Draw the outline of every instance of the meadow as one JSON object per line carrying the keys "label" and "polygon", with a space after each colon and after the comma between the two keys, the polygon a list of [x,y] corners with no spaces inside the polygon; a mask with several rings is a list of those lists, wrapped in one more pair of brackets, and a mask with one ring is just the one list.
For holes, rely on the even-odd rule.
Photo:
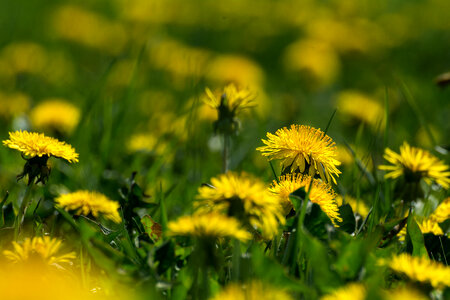
{"label": "meadow", "polygon": [[9,1],[0,1],[0,276],[0,299],[278,299],[450,299],[450,167],[450,21],[450,1],[442,0],[319,1],[315,0],[91,0]]}

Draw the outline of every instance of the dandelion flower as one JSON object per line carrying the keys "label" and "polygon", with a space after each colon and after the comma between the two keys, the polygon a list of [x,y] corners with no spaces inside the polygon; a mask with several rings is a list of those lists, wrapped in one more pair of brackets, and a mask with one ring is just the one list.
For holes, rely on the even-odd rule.
{"label": "dandelion flower", "polygon": [[397,178],[403,175],[408,182],[417,182],[422,178],[429,184],[433,181],[442,186],[443,188],[448,189],[450,185],[450,172],[448,166],[427,151],[419,148],[412,147],[405,141],[401,147],[400,145],[400,155],[388,148],[385,149],[384,158],[392,165],[383,165],[379,166],[379,169],[389,171],[385,176],[385,178]]}
{"label": "dandelion flower", "polygon": [[323,300],[345,300],[349,299],[358,300],[362,300],[366,298],[366,294],[367,292],[365,286],[359,283],[352,283],[347,285],[332,292],[332,293],[325,296],[320,299]]}
{"label": "dandelion flower", "polygon": [[322,210],[336,226],[336,222],[342,222],[336,200],[336,195],[330,185],[318,179],[313,179],[309,175],[295,174],[287,174],[280,177],[278,182],[274,181],[269,190],[279,198],[286,214],[294,207],[289,197],[290,194],[301,188],[304,188],[307,193],[312,179],[313,180],[309,196],[310,201],[319,205]]}
{"label": "dandelion flower", "polygon": [[244,241],[249,240],[251,236],[248,232],[242,229],[237,219],[216,213],[201,214],[197,214],[190,216],[184,216],[175,221],[169,223],[168,227],[171,235],[176,236],[190,236],[202,238],[210,238],[214,239],[221,238],[235,238]]}
{"label": "dandelion flower", "polygon": [[36,259],[40,259],[48,265],[71,264],[76,257],[75,253],[71,252],[63,254],[57,254],[60,252],[62,245],[62,241],[56,238],[52,238],[48,236],[41,237],[27,238],[20,244],[16,242],[12,242],[14,249],[13,251],[7,250],[3,251],[4,256],[11,261],[15,263],[26,262]]}
{"label": "dandelion flower", "polygon": [[384,294],[384,299],[389,300],[406,300],[404,299],[413,300],[428,300],[429,298],[414,288],[407,286],[409,287],[403,287],[392,290],[385,291]]}
{"label": "dandelion flower", "polygon": [[[418,222],[418,225],[423,235],[424,234],[430,233],[437,236],[445,234],[439,225],[435,220],[431,218],[427,218],[422,221],[423,222]],[[404,226],[397,236],[399,237],[399,241],[404,241],[407,233],[407,226]]]}
{"label": "dandelion flower", "polygon": [[96,219],[99,215],[103,215],[106,218],[116,223],[121,223],[121,218],[118,211],[119,207],[119,203],[115,201],[110,200],[104,195],[100,193],[91,191],[80,190],[72,193],[60,195],[59,197],[55,199],[56,203],[67,210],[75,210],[77,214],[87,215],[92,214]]}
{"label": "dandelion flower", "polygon": [[263,182],[245,173],[237,174],[232,172],[228,172],[211,179],[212,186],[203,186],[199,188],[199,192],[195,206],[203,210],[210,210],[223,212],[229,215],[245,221],[253,227],[260,229],[264,238],[272,238],[278,231],[278,227],[279,223],[284,223],[284,219],[282,213],[282,209],[277,197],[268,192]]}
{"label": "dandelion flower", "polygon": [[291,125],[290,129],[285,127],[277,130],[275,134],[267,133],[268,140],[262,140],[265,145],[256,149],[261,152],[263,156],[267,156],[269,160],[278,159],[282,160],[283,169],[290,167],[291,172],[307,173],[311,176],[319,174],[324,181],[337,183],[334,176],[338,176],[341,172],[336,168],[341,163],[336,159],[337,153],[336,146],[330,137],[320,130],[308,126],[300,125]]}
{"label": "dandelion flower", "polygon": [[436,209],[430,216],[429,218],[437,222],[437,223],[441,223],[445,221],[450,218],[450,197],[447,197]]}
{"label": "dandelion flower", "polygon": [[282,289],[272,287],[264,283],[257,281],[252,281],[252,282],[241,284],[232,283],[225,287],[222,291],[212,298],[212,300],[274,300],[289,300],[293,298],[286,292]]}
{"label": "dandelion flower", "polygon": [[0,118],[7,120],[18,115],[27,111],[29,107],[30,100],[29,96],[22,93],[4,93],[0,90]]}
{"label": "dandelion flower", "polygon": [[48,130],[69,134],[74,130],[78,123],[80,115],[80,112],[78,108],[72,104],[64,100],[58,99],[50,99],[45,101],[37,106],[31,111],[30,116],[31,122],[35,128],[39,129]]}
{"label": "dandelion flower", "polygon": [[[346,194],[345,199],[345,203],[350,205],[353,211],[354,212],[358,213],[363,218],[365,218],[368,214],[370,209],[367,206],[361,199],[359,201],[356,199]],[[338,195],[336,199],[338,206],[340,206],[344,204],[344,199],[342,196]]]}
{"label": "dandelion flower", "polygon": [[370,125],[374,128],[378,125],[383,118],[383,113],[384,113],[382,105],[377,101],[366,95],[357,91],[348,90],[342,92],[338,95],[337,104],[341,113],[346,116],[352,117],[352,118],[366,123]]}
{"label": "dandelion flower", "polygon": [[450,286],[450,267],[444,265],[438,262],[429,259],[425,257],[415,257],[404,253],[393,257],[389,264],[390,268],[396,272],[404,274],[412,280],[424,283],[429,283],[435,288],[441,289],[441,288]]}

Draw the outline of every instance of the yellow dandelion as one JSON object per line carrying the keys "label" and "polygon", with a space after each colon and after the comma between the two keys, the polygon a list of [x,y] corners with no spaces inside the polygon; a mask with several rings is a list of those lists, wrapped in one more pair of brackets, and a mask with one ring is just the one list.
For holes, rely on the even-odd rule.
{"label": "yellow dandelion", "polygon": [[430,216],[429,218],[433,220],[438,223],[441,223],[445,221],[450,218],[450,197],[447,197],[436,209]]}
{"label": "yellow dandelion", "polygon": [[[444,235],[443,231],[439,225],[434,219],[430,218],[425,218],[422,222],[418,222],[418,225],[423,235],[424,234],[430,233],[437,236],[440,235]],[[407,226],[404,226],[400,232],[396,235],[399,237],[399,241],[404,241],[407,233]]]}
{"label": "yellow dandelion", "polygon": [[363,218],[365,218],[368,214],[370,209],[367,206],[361,199],[359,201],[356,199],[348,195],[345,196],[345,202],[344,199],[341,195],[337,195],[336,199],[338,206],[342,206],[345,203],[350,205],[353,211],[354,212],[359,214]]}
{"label": "yellow dandelion", "polygon": [[293,299],[287,292],[282,289],[273,287],[267,284],[263,283],[259,281],[252,281],[252,282],[241,284],[232,283],[225,287],[222,291],[212,298],[212,300],[274,300],[288,300]]}
{"label": "yellow dandelion", "polygon": [[254,101],[255,95],[246,89],[238,89],[234,84],[230,84],[225,87],[223,91],[219,97],[213,94],[209,88],[205,89],[207,97],[202,100],[211,107],[219,110],[221,106],[225,106],[233,115],[237,114],[243,110],[253,107],[256,105]]}
{"label": "yellow dandelion", "polygon": [[322,297],[321,300],[345,300],[349,299],[358,300],[362,300],[366,298],[366,294],[367,292],[365,286],[359,283],[352,283],[347,285],[332,292],[332,293]]}
{"label": "yellow dandelion", "polygon": [[239,221],[237,219],[216,213],[212,212],[213,213],[201,214],[197,214],[190,216],[184,216],[175,221],[170,222],[168,225],[170,235],[177,236],[191,236],[201,238],[209,238],[213,239],[222,238],[235,238],[244,241],[249,240],[251,236],[248,232],[241,228]]}
{"label": "yellow dandelion", "polygon": [[62,241],[56,238],[52,238],[48,236],[41,237],[27,238],[20,244],[16,242],[12,242],[14,249],[13,251],[7,250],[3,251],[4,256],[11,261],[15,263],[28,262],[39,259],[49,265],[72,264],[72,261],[76,258],[76,254],[73,252],[62,254],[58,254],[62,247]]}
{"label": "yellow dandelion", "polygon": [[385,176],[385,178],[397,178],[403,175],[408,182],[417,182],[422,178],[429,184],[433,181],[442,186],[443,188],[448,189],[450,185],[450,172],[448,166],[444,164],[445,163],[427,151],[419,148],[412,147],[405,141],[401,147],[400,145],[400,155],[388,148],[385,149],[384,158],[392,165],[383,165],[379,166],[379,169],[389,171]]}
{"label": "yellow dandelion", "polygon": [[282,160],[283,169],[290,167],[291,172],[307,173],[311,176],[319,174],[324,181],[337,183],[334,176],[338,176],[341,172],[336,168],[341,163],[336,159],[337,153],[336,146],[330,137],[320,130],[308,126],[300,125],[291,125],[290,129],[285,127],[277,130],[275,134],[267,133],[268,140],[262,140],[265,145],[256,149],[261,152],[263,156],[267,156],[269,160],[278,159]]}
{"label": "yellow dandelion", "polygon": [[121,218],[118,211],[120,206],[118,202],[110,200],[106,196],[98,192],[81,190],[72,193],[60,195],[59,197],[55,199],[56,203],[67,210],[75,210],[77,214],[87,215],[92,214],[96,219],[99,215],[103,215],[106,218],[116,223],[121,223]]}
{"label": "yellow dandelion", "polygon": [[323,212],[330,218],[334,225],[338,222],[343,222],[339,214],[339,209],[336,200],[336,195],[330,185],[318,179],[313,179],[309,175],[295,174],[287,174],[280,177],[278,182],[274,181],[269,190],[279,198],[286,214],[294,207],[289,197],[290,194],[303,187],[307,193],[312,179],[313,180],[309,196],[310,201],[319,205]]}
{"label": "yellow dandelion", "polygon": [[41,157],[45,156],[49,157],[52,156],[64,159],[71,163],[78,162],[78,155],[73,147],[52,137],[48,137],[43,134],[32,132],[23,131],[9,132],[9,139],[3,141],[3,144],[8,147],[20,151],[28,157],[32,158],[36,156]]}
{"label": "yellow dandelion", "polygon": [[263,237],[269,239],[278,233],[278,229],[279,223],[284,223],[285,220],[282,214],[282,209],[278,198],[269,193],[264,183],[256,178],[245,173],[237,174],[232,172],[228,172],[211,179],[212,186],[203,186],[199,188],[198,200],[194,205],[202,210],[210,210],[223,212],[242,220],[261,230]]}
{"label": "yellow dandelion", "polygon": [[4,93],[0,91],[0,118],[9,119],[27,111],[29,107],[30,100],[29,96],[22,93]]}
{"label": "yellow dandelion", "polygon": [[426,257],[414,257],[408,254],[403,253],[392,258],[389,264],[390,268],[396,272],[404,274],[412,280],[424,283],[429,283],[435,288],[439,289],[450,286],[450,267],[444,265],[438,262],[433,261]]}
{"label": "yellow dandelion", "polygon": [[428,300],[429,298],[414,288],[409,286],[407,287],[403,287],[392,290],[386,291],[382,294],[384,294],[384,299],[389,300],[406,300],[404,299],[413,300]]}
{"label": "yellow dandelion", "polygon": [[80,112],[78,108],[72,104],[62,99],[50,99],[41,103],[32,110],[30,114],[31,123],[36,129],[49,130],[69,134],[74,130],[78,123],[80,116]]}
{"label": "yellow dandelion", "polygon": [[362,93],[357,91],[348,90],[342,92],[338,95],[337,104],[340,112],[344,115],[349,116],[353,118],[366,123],[372,126],[373,128],[377,126],[383,118],[384,111],[382,105],[377,101],[366,95]]}

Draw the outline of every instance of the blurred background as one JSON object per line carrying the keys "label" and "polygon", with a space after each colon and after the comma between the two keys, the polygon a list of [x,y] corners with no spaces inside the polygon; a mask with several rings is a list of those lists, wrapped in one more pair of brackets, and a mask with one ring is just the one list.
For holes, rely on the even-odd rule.
{"label": "blurred background", "polygon": [[[450,90],[443,79],[450,70],[450,0],[313,1],[227,0],[108,0],[58,1],[16,0],[0,2],[0,119],[2,140],[7,139],[9,131],[21,129],[42,132],[70,143],[80,155],[80,163],[71,166],[55,159],[51,161],[54,170],[48,185],[39,191],[49,199],[64,191],[91,189],[107,194],[111,199],[118,199],[118,190],[134,170],[138,172],[137,179],[154,201],[166,196],[170,218],[189,211],[198,186],[221,172],[221,138],[214,134],[212,125],[218,113],[202,103],[206,87],[218,91],[231,82],[255,92],[257,105],[240,116],[241,128],[232,145],[231,169],[258,174],[268,182],[274,178],[265,158],[255,151],[267,133],[294,123],[325,129],[332,118],[328,133],[338,145],[342,163],[339,192],[356,195],[355,186],[364,186],[367,177],[361,176],[354,163],[356,157],[375,178],[379,175],[373,167],[381,163],[384,147],[389,145],[395,152],[403,141],[429,150],[448,163]],[[17,184],[14,177],[21,172],[22,158],[16,153],[2,146],[0,150],[0,192],[9,191],[13,200],[26,183]],[[43,214],[53,206],[40,206]]]}

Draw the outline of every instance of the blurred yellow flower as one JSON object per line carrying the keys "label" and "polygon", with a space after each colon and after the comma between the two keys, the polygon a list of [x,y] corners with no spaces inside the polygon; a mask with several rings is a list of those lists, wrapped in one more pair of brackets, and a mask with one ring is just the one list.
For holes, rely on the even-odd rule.
{"label": "blurred yellow flower", "polygon": [[[53,30],[61,38],[95,49],[100,50],[112,55],[117,55],[121,53],[127,42],[127,33],[124,27],[121,23],[106,19],[106,18],[95,13],[73,5],[64,5],[55,10],[52,17]],[[72,20],[77,20],[76,26],[74,26]]]}
{"label": "blurred yellow flower", "polygon": [[438,223],[441,223],[449,219],[450,217],[450,197],[447,197],[436,209],[429,217],[432,221],[433,220]]}
{"label": "blurred yellow flower", "polygon": [[224,238],[235,238],[244,241],[248,240],[252,237],[247,231],[241,228],[241,225],[237,219],[213,212],[212,213],[200,214],[195,214],[191,216],[185,216],[178,218],[178,220],[170,222],[168,225],[170,235],[177,236],[191,236],[201,238],[209,238],[213,239]]}
{"label": "blurred yellow flower", "polygon": [[358,91],[351,90],[347,90],[340,93],[337,97],[337,107],[339,112],[347,117],[350,117],[369,124],[371,128],[376,129],[377,125],[380,125],[383,118],[384,111],[382,106],[379,102],[372,98]]}
{"label": "blurred yellow flower", "polygon": [[403,175],[408,182],[417,182],[422,178],[429,184],[434,181],[445,189],[448,189],[450,185],[450,172],[448,166],[444,164],[445,163],[427,151],[419,148],[412,147],[405,141],[401,147],[400,145],[400,155],[388,148],[385,149],[384,158],[392,165],[383,165],[379,166],[379,169],[389,171],[385,176],[385,178],[397,178]]}
{"label": "blurred yellow flower", "polygon": [[275,181],[273,183],[269,190],[280,198],[284,211],[285,216],[294,208],[289,196],[292,193],[301,188],[304,188],[307,193],[312,179],[313,180],[309,196],[310,201],[319,205],[323,212],[330,218],[334,225],[338,222],[342,222],[336,200],[336,195],[330,185],[318,179],[313,179],[309,175],[295,174],[287,174],[279,178],[279,182]]}
{"label": "blurred yellow flower", "polygon": [[224,289],[210,300],[288,300],[293,299],[285,290],[278,288],[273,287],[265,283],[258,281],[253,281],[246,283],[242,284],[232,283],[227,285]]}
{"label": "blurred yellow flower", "polygon": [[9,139],[3,141],[3,144],[8,147],[20,151],[25,155],[32,158],[36,156],[41,157],[45,156],[49,157],[52,156],[64,159],[71,163],[78,162],[78,156],[79,156],[71,146],[54,138],[48,137],[42,134],[24,131],[9,132]]}
{"label": "blurred yellow flower", "polygon": [[30,104],[30,100],[29,96],[19,92],[11,93],[4,93],[0,91],[0,118],[9,119],[27,111]]}
{"label": "blurred yellow flower", "polygon": [[158,148],[162,148],[158,144],[158,140],[153,134],[147,133],[138,133],[140,134],[135,134],[131,136],[127,144],[128,145],[128,149],[133,152],[142,151],[153,151],[157,152]]}
{"label": "blurred yellow flower", "polygon": [[309,126],[299,125],[291,125],[290,129],[285,127],[277,130],[275,134],[267,133],[268,140],[262,140],[265,145],[256,149],[261,152],[263,156],[267,156],[270,160],[277,159],[281,159],[283,169],[290,168],[291,172],[297,172],[314,176],[319,173],[323,181],[336,183],[335,175],[338,176],[341,172],[336,168],[341,163],[336,159],[337,153],[336,146],[332,139],[319,129],[316,129]]}
{"label": "blurred yellow flower", "polygon": [[[354,213],[358,213],[363,218],[365,218],[368,214],[370,209],[367,206],[362,199],[359,199],[359,201],[356,199],[348,195],[345,195],[345,203],[350,205]],[[344,204],[344,198],[340,195],[338,195],[336,199],[337,201],[338,206],[340,206]]]}
{"label": "blurred yellow flower", "polygon": [[101,215],[110,220],[116,223],[121,223],[121,218],[118,211],[120,206],[118,202],[110,200],[104,195],[100,193],[93,191],[89,191],[82,190],[67,194],[61,195],[55,199],[55,202],[62,207],[67,210],[75,210],[77,214],[81,214],[86,216],[90,214],[97,218]]}
{"label": "blurred yellow flower", "polygon": [[430,260],[428,257],[414,257],[405,253],[393,257],[389,264],[390,268],[396,272],[404,274],[414,281],[431,284],[435,288],[439,289],[450,286],[450,267],[444,265],[438,262]]}
{"label": "blurred yellow flower", "polygon": [[405,287],[403,287],[397,288],[393,290],[388,290],[383,292],[384,298],[382,299],[391,300],[428,300],[429,298],[414,288],[409,286]]}
{"label": "blurred yellow flower", "polygon": [[359,283],[351,283],[349,284],[336,290],[329,294],[322,297],[321,296],[321,300],[346,300],[350,299],[355,300],[364,300],[366,297],[366,293],[367,293],[366,289],[364,285]]}
{"label": "blurred yellow flower", "polygon": [[[427,218],[417,223],[423,235],[424,234],[430,233],[437,236],[445,234],[439,225],[434,219],[430,218]],[[407,225],[405,225],[402,229],[397,235],[399,239],[399,241],[404,241],[407,233]]]}
{"label": "blurred yellow flower", "polygon": [[52,132],[59,132],[67,134],[71,133],[77,125],[80,117],[80,110],[74,105],[62,99],[48,99],[35,107],[30,113],[31,124],[36,128],[43,130],[49,130]]}
{"label": "blurred yellow flower", "polygon": [[254,101],[255,95],[247,89],[239,89],[233,84],[228,84],[218,98],[209,88],[205,89],[207,97],[203,98],[204,103],[213,108],[219,111],[222,107],[226,107],[227,111],[234,115],[235,115],[244,110],[255,106],[256,104]]}
{"label": "blurred yellow flower", "polygon": [[228,172],[211,179],[211,186],[205,185],[199,188],[197,199],[194,205],[201,210],[210,210],[223,212],[255,227],[261,231],[264,238],[271,239],[278,231],[279,222],[283,224],[285,220],[282,214],[282,209],[278,198],[268,192],[263,182],[256,178],[245,173],[238,174],[232,172]]}
{"label": "blurred yellow flower", "polygon": [[60,267],[60,264],[72,264],[72,262],[76,257],[75,251],[63,254],[58,254],[62,247],[62,241],[57,238],[52,238],[48,236],[41,237],[27,238],[20,244],[16,242],[12,242],[14,249],[13,251],[8,250],[4,250],[3,253],[6,258],[15,263],[25,262],[29,263],[34,261],[37,262],[41,261],[49,265],[54,265]]}

